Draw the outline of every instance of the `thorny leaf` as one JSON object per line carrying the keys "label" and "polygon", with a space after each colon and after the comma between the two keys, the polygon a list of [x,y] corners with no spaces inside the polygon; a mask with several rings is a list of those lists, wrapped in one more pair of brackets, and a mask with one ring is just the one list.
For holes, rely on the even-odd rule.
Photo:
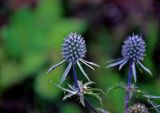
{"label": "thorny leaf", "polygon": [[76,85],[72,85],[68,84],[68,87],[70,88],[64,88],[61,86],[53,83],[53,84],[61,89],[66,92],[66,93],[63,98],[63,100],[67,100],[66,99],[71,97],[75,95],[79,96],[80,102],[84,107],[85,105],[84,99],[86,94],[89,95],[96,97],[100,102],[102,105],[102,100],[100,96],[98,95],[101,93],[105,93],[100,89],[96,88],[92,88],[88,86],[92,84],[95,83],[90,81],[83,84],[81,81],[78,81],[79,86],[81,91],[80,90],[80,95],[76,87],[74,86]]}
{"label": "thorny leaf", "polygon": [[70,98],[73,96],[74,96],[74,94],[69,93],[67,94],[63,97],[63,100],[67,100],[65,99]]}
{"label": "thorny leaf", "polygon": [[156,104],[152,101],[150,99],[146,100],[149,102],[147,103],[150,103],[157,112],[158,113],[160,113],[160,110],[158,106],[157,108],[157,104]]}
{"label": "thorny leaf", "polygon": [[148,95],[142,95],[147,98],[147,102],[151,104],[153,106],[153,110],[154,109],[158,112],[156,113],[160,113],[160,105],[158,105],[149,99],[160,99],[160,96]]}
{"label": "thorny leaf", "polygon": [[160,99],[160,96],[148,95],[144,95],[144,97],[149,98],[156,99]]}
{"label": "thorny leaf", "polygon": [[56,84],[51,81],[49,82],[51,83],[64,91],[72,94],[76,94],[76,91],[69,89],[64,88],[59,85]]}

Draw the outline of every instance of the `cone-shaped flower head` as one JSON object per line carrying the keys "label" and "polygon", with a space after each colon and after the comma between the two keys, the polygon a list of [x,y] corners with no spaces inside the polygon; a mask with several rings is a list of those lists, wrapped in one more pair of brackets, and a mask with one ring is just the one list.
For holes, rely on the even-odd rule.
{"label": "cone-shaped flower head", "polygon": [[145,48],[145,44],[144,40],[143,40],[141,35],[132,35],[134,36],[129,36],[124,42],[123,46],[122,47],[122,54],[123,58],[132,60],[133,61],[139,61],[137,60],[142,61],[144,58],[146,49]]}
{"label": "cone-shaped flower head", "polygon": [[152,75],[149,69],[148,69],[140,62],[143,61],[145,54],[146,48],[145,48],[146,46],[144,40],[142,39],[142,35],[133,35],[135,34],[132,35],[127,37],[127,38],[124,42],[124,43],[122,47],[122,52],[121,50],[123,58],[121,58],[117,60],[111,61],[113,62],[106,67],[110,68],[108,67],[113,67],[119,65],[119,69],[120,71],[122,67],[129,62],[130,66],[132,69],[132,73],[134,77],[135,83],[136,81],[136,64],[140,65],[140,67],[150,74]]}
{"label": "cone-shaped flower head", "polygon": [[135,104],[129,108],[128,113],[149,113],[149,112],[146,106],[142,104],[138,103],[136,104]]}
{"label": "cone-shaped flower head", "polygon": [[85,41],[81,35],[77,33],[70,33],[69,36],[68,34],[64,40],[63,46],[62,49],[62,53],[64,60],[55,65],[51,66],[51,68],[47,71],[49,72],[65,62],[68,62],[69,63],[61,79],[60,84],[62,84],[62,83],[66,78],[66,77],[68,74],[72,66],[77,64],[84,75],[87,79],[89,82],[90,80],[88,76],[83,69],[80,63],[80,62],[84,64],[93,70],[95,69],[91,66],[95,66],[100,67],[100,66],[92,62],[87,61],[83,59],[85,56],[87,50],[86,47]]}
{"label": "cone-shaped flower head", "polygon": [[65,38],[64,42],[62,52],[64,59],[69,62],[75,62],[80,59],[84,58],[87,50],[86,51],[86,47],[85,40],[81,37],[82,36],[76,33],[71,33]]}

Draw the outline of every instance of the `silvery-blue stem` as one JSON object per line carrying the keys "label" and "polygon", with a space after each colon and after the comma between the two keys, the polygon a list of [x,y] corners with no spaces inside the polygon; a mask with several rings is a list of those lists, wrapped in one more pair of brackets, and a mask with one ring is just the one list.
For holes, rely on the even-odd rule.
{"label": "silvery-blue stem", "polygon": [[74,79],[75,85],[77,89],[79,94],[80,94],[80,88],[78,82],[76,71],[76,64],[73,64],[73,69]]}
{"label": "silvery-blue stem", "polygon": [[126,90],[125,104],[125,113],[127,113],[129,106],[129,102],[130,98],[129,94],[130,96],[130,92],[129,89],[131,85],[132,75],[132,63],[130,62],[129,66],[128,79]]}

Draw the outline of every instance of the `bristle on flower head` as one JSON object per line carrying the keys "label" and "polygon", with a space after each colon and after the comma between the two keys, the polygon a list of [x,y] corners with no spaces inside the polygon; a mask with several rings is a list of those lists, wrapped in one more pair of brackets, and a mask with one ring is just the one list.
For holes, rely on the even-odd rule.
{"label": "bristle on flower head", "polygon": [[123,46],[122,47],[122,54],[124,58],[129,60],[136,61],[138,60],[141,61],[144,59],[146,49],[145,48],[145,43],[143,39],[142,40],[142,35],[136,35],[132,34],[134,35],[127,37],[127,38],[124,42]]}
{"label": "bristle on flower head", "polygon": [[134,105],[130,107],[127,113],[149,113],[149,112],[146,106],[142,104],[138,103],[139,104],[134,104]]}
{"label": "bristle on flower head", "polygon": [[63,56],[66,61],[74,63],[78,60],[83,58],[84,56],[85,58],[86,50],[87,52],[86,47],[85,40],[82,38],[80,34],[75,33],[71,33],[67,36],[66,37],[64,41],[62,52]]}

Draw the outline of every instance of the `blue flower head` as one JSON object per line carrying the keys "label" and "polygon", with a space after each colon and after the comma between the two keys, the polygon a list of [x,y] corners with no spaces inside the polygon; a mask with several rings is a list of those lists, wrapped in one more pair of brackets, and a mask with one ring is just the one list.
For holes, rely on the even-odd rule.
{"label": "blue flower head", "polygon": [[66,78],[66,77],[68,74],[72,66],[72,65],[76,65],[77,64],[84,75],[87,79],[89,82],[90,80],[89,78],[83,69],[80,63],[80,62],[84,64],[90,68],[94,70],[95,69],[91,66],[95,66],[99,67],[99,65],[95,64],[95,63],[84,60],[85,55],[87,51],[85,41],[81,35],[77,33],[70,33],[69,36],[68,34],[64,40],[63,48],[62,49],[62,53],[64,60],[63,60],[57,64],[52,66],[51,67],[48,71],[49,72],[65,62],[68,62],[68,65],[61,79],[60,84],[62,84],[62,83]]}
{"label": "blue flower head", "polygon": [[139,67],[141,67],[147,72],[152,75],[152,74],[149,69],[148,69],[140,62],[143,61],[145,55],[146,47],[144,40],[142,39],[142,35],[137,35],[139,34],[135,35],[133,34],[132,36],[128,36],[126,40],[125,40],[123,45],[122,48],[122,56],[124,57],[117,60],[114,60],[114,61],[106,67],[110,68],[108,67],[113,67],[119,65],[119,69],[120,71],[122,67],[129,62],[131,67],[132,67],[132,72],[134,77],[135,83],[136,81],[136,69],[135,65],[137,64],[141,66]]}
{"label": "blue flower head", "polygon": [[137,61],[143,61],[145,54],[146,49],[145,48],[145,44],[144,40],[143,40],[141,35],[132,35],[134,36],[129,36],[124,42],[123,46],[122,47],[122,55],[124,59],[128,59],[134,61],[134,62]]}
{"label": "blue flower head", "polygon": [[76,33],[71,33],[65,38],[64,42],[62,52],[64,59],[68,62],[72,62],[74,63],[79,60],[85,57],[86,51],[87,51],[86,48],[85,40],[81,37],[82,36]]}

